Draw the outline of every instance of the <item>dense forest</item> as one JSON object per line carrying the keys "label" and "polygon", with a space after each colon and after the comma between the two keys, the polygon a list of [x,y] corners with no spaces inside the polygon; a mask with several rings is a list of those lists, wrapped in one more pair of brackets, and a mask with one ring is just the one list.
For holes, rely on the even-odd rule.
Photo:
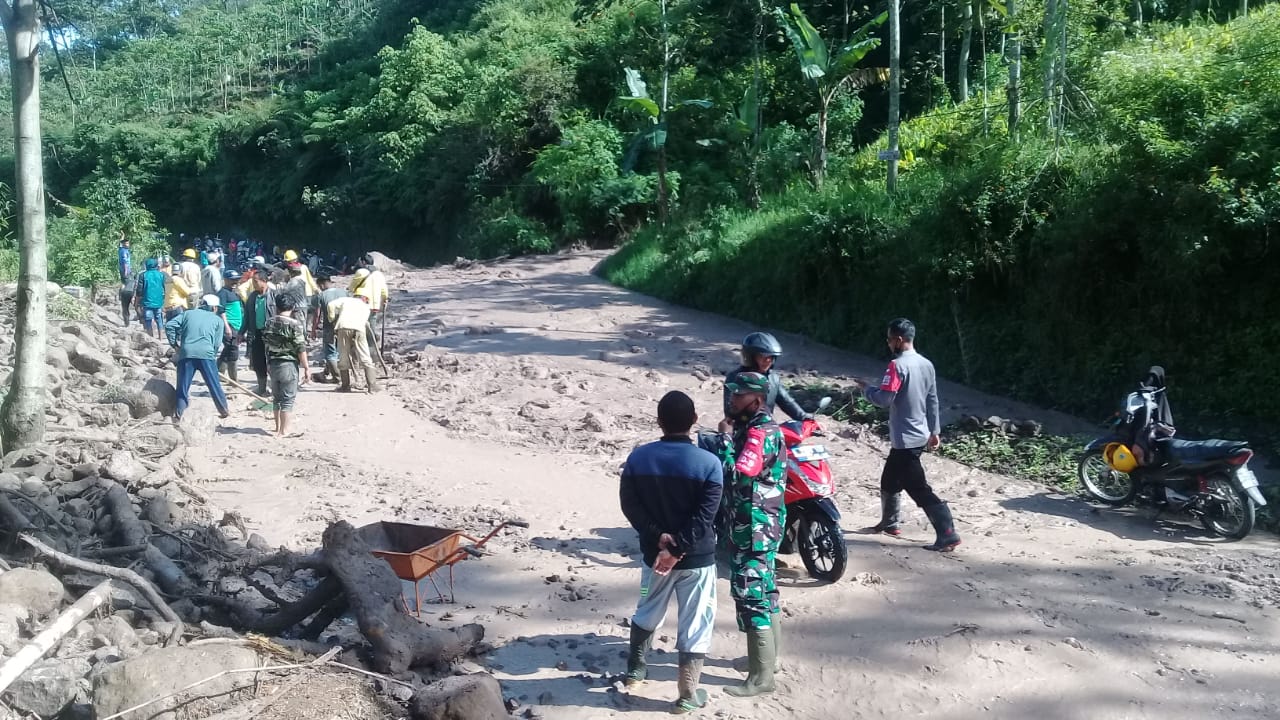
{"label": "dense forest", "polygon": [[[106,281],[118,231],[249,235],[273,242],[347,249],[379,247],[417,261],[541,252],[578,244],[623,247],[601,271],[615,282],[678,301],[800,332],[863,352],[882,352],[884,319],[906,313],[921,325],[923,344],[946,374],[980,387],[1088,414],[1102,413],[1149,362],[1166,364],[1181,404],[1223,430],[1264,421],[1280,410],[1272,389],[1280,379],[1280,298],[1268,285],[1280,262],[1270,242],[1280,220],[1280,10],[1259,0],[906,0],[901,9],[901,120],[896,190],[886,190],[890,47],[885,1],[818,0],[783,6],[700,0],[50,0],[44,66],[45,177],[51,198],[50,255],[56,280]],[[0,276],[13,273],[12,238],[0,247]]]}

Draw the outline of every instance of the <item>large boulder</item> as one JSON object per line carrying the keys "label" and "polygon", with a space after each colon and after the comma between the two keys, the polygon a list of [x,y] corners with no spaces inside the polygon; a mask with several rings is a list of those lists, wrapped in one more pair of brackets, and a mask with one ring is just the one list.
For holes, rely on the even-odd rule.
{"label": "large boulder", "polygon": [[102,467],[102,472],[104,476],[115,480],[127,486],[132,486],[144,477],[148,472],[131,452],[123,450],[118,450],[112,454],[108,460]]}
{"label": "large boulder", "polygon": [[[182,688],[227,670],[251,669],[259,666],[258,654],[250,649],[237,646],[210,645],[198,647],[173,647],[149,651],[132,659],[107,666],[93,680],[93,705],[96,717],[105,717],[146,701],[171,694]],[[174,698],[149,706],[147,718],[171,710],[180,704],[194,713],[200,710],[197,703],[189,704],[192,699],[220,697],[253,684],[255,680],[255,673],[237,673],[218,677]]]}
{"label": "large boulder", "polygon": [[176,408],[176,388],[164,378],[158,377],[152,377],[140,387],[135,389],[128,394],[127,401],[134,419],[138,419],[146,417],[154,413],[158,412],[166,416],[172,416]]}
{"label": "large boulder", "polygon": [[64,589],[62,583],[50,573],[42,570],[26,568],[15,568],[0,575],[0,597],[6,602],[26,606],[31,613],[37,616],[46,616],[59,608],[63,599]]}
{"label": "large boulder", "polygon": [[46,350],[46,363],[53,369],[64,372],[71,367],[70,357],[67,351],[61,345],[50,345]]}
{"label": "large boulder", "polygon": [[41,717],[54,717],[75,699],[79,686],[79,681],[91,671],[90,663],[82,658],[50,659],[39,662],[26,671],[8,688],[8,701],[14,707]]}
{"label": "large boulder", "polygon": [[406,264],[391,258],[380,252],[374,251],[369,253],[373,263],[374,268],[389,276],[403,272],[411,267]]}
{"label": "large boulder", "polygon": [[26,607],[16,603],[5,602],[0,604],[0,655],[15,653],[24,643],[21,639],[21,627],[29,620],[30,612]]}
{"label": "large boulder", "polygon": [[69,354],[72,366],[84,373],[92,375],[114,375],[118,373],[119,369],[112,356],[95,348],[83,340],[76,344]]}
{"label": "large boulder", "polygon": [[410,715],[414,720],[509,720],[511,716],[507,712],[499,683],[493,676],[485,673],[476,673],[467,675],[447,677],[420,690],[414,697],[411,704]]}

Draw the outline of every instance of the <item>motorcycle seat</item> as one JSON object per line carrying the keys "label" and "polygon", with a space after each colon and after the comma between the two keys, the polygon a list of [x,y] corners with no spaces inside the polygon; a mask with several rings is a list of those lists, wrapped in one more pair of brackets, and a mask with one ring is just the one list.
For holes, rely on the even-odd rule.
{"label": "motorcycle seat", "polygon": [[1213,439],[1201,441],[1193,441],[1171,438],[1163,443],[1171,458],[1182,464],[1197,464],[1229,457],[1237,451],[1248,447],[1248,442]]}

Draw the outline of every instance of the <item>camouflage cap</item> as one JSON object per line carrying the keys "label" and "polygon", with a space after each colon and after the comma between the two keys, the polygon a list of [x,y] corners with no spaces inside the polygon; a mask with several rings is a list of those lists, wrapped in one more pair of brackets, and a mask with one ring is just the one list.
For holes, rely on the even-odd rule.
{"label": "camouflage cap", "polygon": [[767,394],[769,387],[769,380],[765,375],[755,372],[743,372],[735,375],[731,381],[726,382],[726,387],[734,394],[760,393]]}

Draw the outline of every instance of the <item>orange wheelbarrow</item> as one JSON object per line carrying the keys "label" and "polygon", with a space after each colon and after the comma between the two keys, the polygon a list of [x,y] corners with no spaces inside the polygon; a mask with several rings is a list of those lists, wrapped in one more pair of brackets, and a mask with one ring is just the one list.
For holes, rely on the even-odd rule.
{"label": "orange wheelbarrow", "polygon": [[[358,531],[371,546],[372,554],[386,561],[399,579],[414,582],[415,596],[414,614],[419,616],[423,599],[421,583],[426,578],[431,584],[442,603],[447,601],[434,575],[443,568],[448,568],[449,602],[454,600],[453,565],[469,557],[483,557],[481,548],[500,531],[508,526],[528,527],[528,523],[520,520],[510,520],[497,525],[490,533],[479,539],[456,529],[391,522],[379,522],[364,526]],[[408,613],[409,606],[402,592],[402,600]]]}

